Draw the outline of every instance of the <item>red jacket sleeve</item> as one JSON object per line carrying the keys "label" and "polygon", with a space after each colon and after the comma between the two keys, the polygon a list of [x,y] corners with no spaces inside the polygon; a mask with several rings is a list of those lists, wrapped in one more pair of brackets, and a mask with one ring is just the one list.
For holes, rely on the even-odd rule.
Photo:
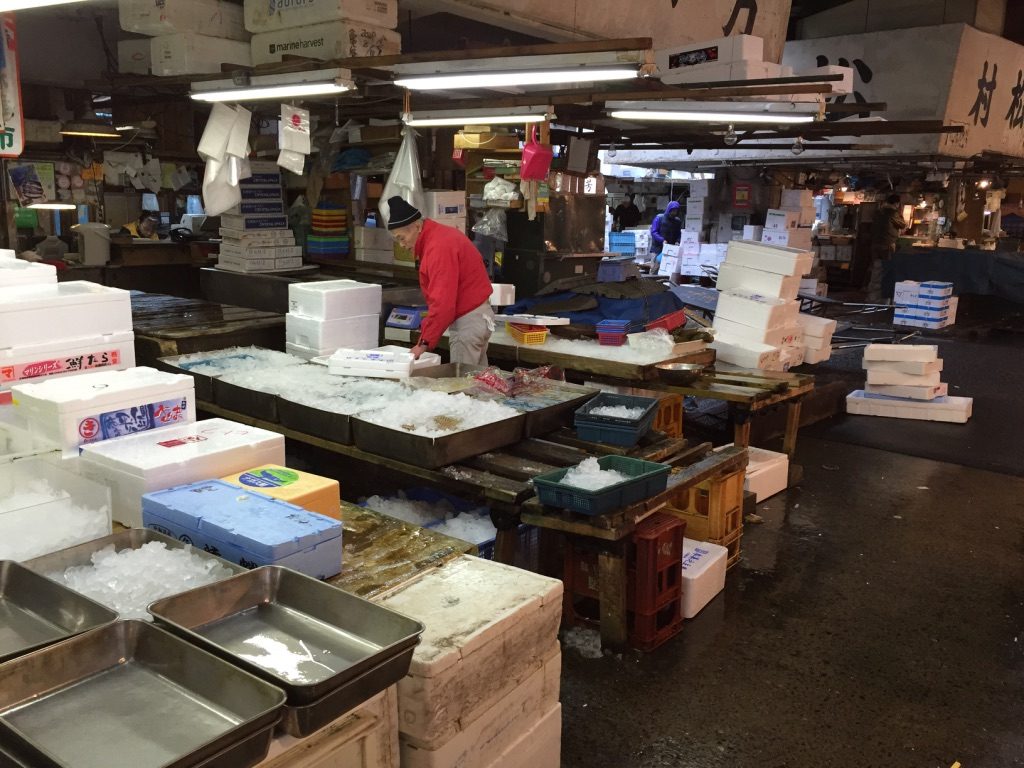
{"label": "red jacket sleeve", "polygon": [[445,246],[444,242],[431,242],[422,254],[421,269],[427,271],[420,283],[428,308],[428,315],[424,320],[421,332],[421,342],[425,343],[428,349],[436,347],[444,333],[456,319],[456,300],[459,280],[458,253],[455,248]]}

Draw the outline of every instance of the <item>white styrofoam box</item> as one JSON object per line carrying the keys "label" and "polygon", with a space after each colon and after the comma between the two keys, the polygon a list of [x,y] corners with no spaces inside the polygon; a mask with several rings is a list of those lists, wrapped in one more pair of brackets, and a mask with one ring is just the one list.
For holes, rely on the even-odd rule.
{"label": "white styrofoam box", "polygon": [[856,390],[847,397],[847,412],[851,414],[953,423],[965,423],[970,419],[973,409],[973,398],[946,396],[930,401],[919,401],[868,394],[861,390]]}
{"label": "white styrofoam box", "polygon": [[765,229],[762,236],[762,243],[772,245],[798,249],[805,252],[812,250],[812,233],[809,227],[799,227],[788,229]]}
{"label": "white styrofoam box", "polygon": [[339,319],[321,320],[288,312],[286,316],[286,338],[288,342],[313,349],[328,349],[333,350],[344,347],[354,349],[367,349],[379,346],[379,334],[380,318],[379,313]]}
{"label": "white styrofoam box", "polygon": [[915,313],[918,310],[936,311],[948,315],[949,309],[955,297],[931,298],[918,295],[914,295],[909,297],[905,294],[901,297],[897,297],[894,303],[897,307],[909,309],[911,314]]}
{"label": "white styrofoam box", "polygon": [[277,214],[222,214],[221,221],[225,227],[249,232],[266,230],[279,231],[287,226],[287,216],[281,212]]}
{"label": "white styrofoam box", "polygon": [[414,359],[410,350],[402,346],[387,345],[376,348],[362,350],[352,349],[340,349],[327,359],[328,370],[332,375],[347,376],[362,376],[370,378],[381,378],[398,379],[410,377],[415,371],[441,365],[441,356],[435,353],[424,352],[418,359]]}
{"label": "white styrofoam box", "polygon": [[17,258],[16,253],[13,249],[4,249],[0,248],[0,260],[4,260],[13,259]]}
{"label": "white styrofoam box", "polygon": [[220,246],[220,255],[225,255],[243,259],[268,258],[275,259],[301,257],[303,253],[303,246],[287,245],[245,246],[222,242]]}
{"label": "white styrofoam box", "polygon": [[866,384],[865,390],[868,394],[916,400],[931,400],[948,395],[948,384],[942,383],[936,386],[915,386],[881,385]]}
{"label": "white styrofoam box", "polygon": [[781,193],[781,208],[786,209],[797,210],[803,208],[814,208],[814,198],[813,191],[808,189],[783,189]]}
{"label": "white styrofoam box", "polygon": [[523,734],[529,732],[540,720],[538,713],[548,712],[558,704],[560,686],[561,656],[560,646],[556,642],[546,655],[543,666],[526,678],[467,727],[437,749],[422,749],[406,738],[401,738],[400,754],[402,768],[449,768],[454,765],[463,768],[489,768],[494,761],[495,753],[499,754],[515,744]]}
{"label": "white styrofoam box", "polygon": [[701,179],[699,180],[691,180],[684,183],[688,184],[690,196],[695,197],[708,197],[710,192],[710,187],[709,180],[705,179]]}
{"label": "white styrofoam box", "polygon": [[775,297],[784,300],[796,300],[801,278],[781,275],[741,266],[728,262],[728,256],[726,262],[720,266],[717,284],[718,289],[722,291],[737,289],[753,291],[763,295]]}
{"label": "white styrofoam box", "polygon": [[807,249],[797,249],[765,243],[742,240],[729,242],[728,247],[727,263],[782,275],[799,277],[805,274],[811,269],[813,254]]}
{"label": "white styrofoam box", "polygon": [[34,456],[45,456],[60,462],[61,460],[58,447],[55,443],[33,433],[18,409],[8,402],[4,404],[4,397],[10,397],[10,392],[0,393],[0,465],[16,460]]}
{"label": "white styrofoam box", "polygon": [[294,233],[290,230],[282,229],[248,231],[237,229],[221,227],[218,231],[224,242],[239,245],[263,246],[272,245],[295,245]]}
{"label": "white styrofoam box", "polygon": [[924,297],[931,297],[936,298],[953,296],[954,284],[949,282],[925,281],[920,284],[920,289],[919,294]]}
{"label": "white styrofoam box", "polygon": [[736,289],[720,293],[715,315],[716,319],[721,318],[746,325],[767,330],[789,326],[797,322],[800,306],[798,302],[783,300],[741,289]]}
{"label": "white styrofoam box", "polygon": [[356,226],[354,230],[353,243],[354,248],[358,249],[381,250],[392,250],[394,246],[394,239],[390,232],[384,228]]}
{"label": "white styrofoam box", "polygon": [[658,275],[671,277],[674,274],[680,274],[682,269],[682,257],[678,255],[672,255],[668,254],[663,250],[660,261]]}
{"label": "white styrofoam box", "polygon": [[744,225],[741,240],[755,241],[759,241],[762,239],[764,227],[760,225]]}
{"label": "white styrofoam box", "polygon": [[897,312],[894,314],[893,325],[898,327],[919,328],[933,330],[940,330],[950,326],[948,315],[944,314],[937,317],[926,317],[919,314],[906,314]]}
{"label": "white styrofoam box", "polygon": [[381,284],[363,283],[352,280],[338,280],[296,283],[289,284],[289,311],[306,317],[326,320],[381,314],[382,298],[382,288]]}
{"label": "white styrofoam box", "polygon": [[779,209],[768,209],[765,220],[764,230],[783,230],[793,228],[800,226],[800,212],[796,211]]}
{"label": "white styrofoam box", "polygon": [[834,334],[837,328],[837,321],[805,313],[800,313],[797,318],[797,322],[803,327],[806,336],[810,337],[825,338],[831,338]]}
{"label": "white styrofoam box", "polygon": [[679,262],[678,272],[683,275],[692,276],[700,276],[704,273],[702,267],[702,257],[699,255],[680,255]]}
{"label": "white styrofoam box", "polygon": [[736,61],[729,63],[712,63],[690,67],[683,69],[675,69],[661,75],[662,82],[666,84],[676,84],[700,82],[718,82],[742,80],[755,80],[781,77],[782,66],[771,62],[749,61]]}
{"label": "white styrofoam box", "polygon": [[114,520],[136,528],[142,525],[141,498],[145,493],[232,474],[267,464],[285,465],[285,437],[275,433],[223,419],[216,418],[83,446],[80,461],[81,473],[111,486]]}
{"label": "white styrofoam box", "polygon": [[718,360],[745,368],[754,369],[766,369],[778,365],[781,359],[781,351],[778,347],[722,334],[718,334],[710,346],[716,350]]}
{"label": "white styrofoam box", "polygon": [[831,344],[827,344],[818,349],[811,347],[805,347],[804,364],[817,364],[826,362],[830,359],[832,352]]}
{"label": "white styrofoam box", "polygon": [[428,219],[466,218],[466,191],[434,190],[425,190],[424,194],[424,208],[423,215]]}
{"label": "white styrofoam box", "polygon": [[937,386],[941,381],[941,374],[937,372],[919,375],[904,373],[896,371],[879,370],[868,368],[867,373],[867,383],[876,385],[911,386],[930,387]]}
{"label": "white styrofoam box", "polygon": [[118,72],[124,74],[136,74],[149,75],[151,70],[151,47],[149,38],[139,38],[135,39],[123,40],[118,41]]}
{"label": "white styrofoam box", "polygon": [[67,332],[68,338],[96,336],[132,331],[130,292],[89,282],[74,281],[69,282],[0,288],[0,348],[52,343],[58,333]]}
{"label": "white styrofoam box", "polygon": [[807,351],[820,352],[831,348],[832,340],[832,336],[820,337],[806,335],[806,328],[803,341],[803,345]]}
{"label": "white styrofoam box", "polygon": [[12,388],[14,402],[23,412],[32,430],[55,443],[70,457],[76,455],[80,446],[130,434],[162,429],[195,421],[194,379],[189,375],[168,373],[145,367],[124,370],[87,372],[77,376],[44,380],[38,383],[15,384]]}
{"label": "white styrofoam box", "polygon": [[186,32],[195,33],[237,41],[247,41],[249,36],[244,29],[242,7],[224,0],[119,0],[119,21],[122,30],[153,36],[167,35]]}
{"label": "white styrofoam box", "polygon": [[689,619],[694,617],[716,596],[724,589],[726,577],[728,550],[724,547],[712,543],[684,539],[682,565],[682,611],[684,618]]}
{"label": "white styrofoam box", "polygon": [[710,213],[710,199],[701,197],[699,198],[691,197],[686,200],[686,216],[704,216]]}
{"label": "white styrofoam box", "polygon": [[245,28],[251,32],[266,32],[335,21],[341,19],[363,22],[394,30],[398,21],[398,0],[320,0],[305,2],[295,2],[291,0],[244,0]]}
{"label": "white styrofoam box", "polygon": [[151,66],[153,75],[166,76],[197,74],[220,73],[222,63],[249,67],[251,63],[251,56],[248,43],[207,36],[189,32],[164,35],[151,38]]}
{"label": "white styrofoam box", "polygon": [[787,489],[788,483],[789,458],[787,454],[749,447],[748,452],[748,464],[745,477],[744,490],[755,494],[757,504]]}
{"label": "white styrofoam box", "polygon": [[688,231],[700,233],[703,229],[705,224],[705,217],[701,214],[689,214],[688,212],[684,219],[684,229]]}
{"label": "white styrofoam box", "polygon": [[932,361],[888,361],[866,360],[862,364],[866,370],[889,371],[917,375],[923,375],[943,372],[944,366],[944,361],[937,359]]}
{"label": "white styrofoam box", "polygon": [[561,756],[562,712],[561,704],[556,704],[550,711],[543,715],[538,723],[525,733],[492,763],[488,768],[561,768]]}
{"label": "white styrofoam box", "polygon": [[787,371],[792,368],[804,364],[805,360],[805,348],[803,345],[797,346],[783,346],[780,351],[780,360],[783,370]]}
{"label": "white styrofoam box", "polygon": [[755,342],[775,347],[792,346],[803,343],[804,336],[803,329],[798,325],[789,326],[770,329],[759,328],[732,321],[725,318],[716,316],[714,325],[717,335],[750,342]]}
{"label": "white styrofoam box", "polygon": [[294,55],[314,59],[354,58],[393,55],[401,52],[401,37],[399,33],[362,22],[355,22],[342,19],[331,19],[314,25],[282,29],[253,35],[251,42],[252,63],[256,65],[281,62],[285,55]]}
{"label": "white styrofoam box", "polygon": [[[685,255],[699,255],[701,245],[699,232],[684,229],[681,233],[678,253]],[[663,253],[665,253],[665,249],[669,247],[667,244],[663,249]]]}
{"label": "white styrofoam box", "polygon": [[415,580],[374,601],[420,621],[427,627],[414,653],[408,676],[399,682],[400,729],[405,743],[424,749],[438,749],[479,718],[529,676],[542,667],[556,641],[561,617],[562,582],[495,562],[463,555],[437,569],[424,572]]}
{"label": "white styrofoam box", "polygon": [[871,344],[865,348],[864,361],[907,362],[932,362],[938,359],[938,347],[934,345],[907,345]]}
{"label": "white styrofoam box", "polygon": [[835,257],[837,261],[844,262],[848,262],[852,261],[854,249],[852,245],[836,245]]}
{"label": "white styrofoam box", "polygon": [[393,249],[374,249],[358,248],[354,250],[354,256],[355,260],[373,263],[391,264],[395,261]]}
{"label": "white styrofoam box", "polygon": [[818,283],[817,279],[811,278],[803,278],[800,282],[800,288],[799,292],[814,295],[816,295],[818,288]]}
{"label": "white styrofoam box", "polygon": [[51,264],[32,262],[15,258],[0,259],[0,287],[7,287],[21,285],[28,285],[57,283],[56,267]]}
{"label": "white styrofoam box", "polygon": [[286,342],[286,350],[287,354],[297,356],[309,361],[317,357],[330,356],[336,349],[324,349],[314,348],[288,342]]}
{"label": "white styrofoam box", "polygon": [[130,331],[120,333],[33,345],[0,349],[0,390],[8,389],[15,384],[38,379],[75,375],[98,369],[124,370],[135,366],[134,334]]}
{"label": "white styrofoam box", "polygon": [[221,253],[218,257],[217,268],[236,272],[247,273],[276,272],[288,271],[301,268],[303,262],[301,257],[270,258],[238,256]]}
{"label": "white styrofoam box", "polygon": [[959,297],[950,297],[950,303],[948,308],[947,323],[949,325],[955,324],[957,316]]}
{"label": "white styrofoam box", "polygon": [[666,73],[672,70],[689,68],[718,63],[730,63],[736,61],[762,61],[764,52],[763,38],[749,35],[737,35],[712,40],[682,44],[655,51],[655,62],[661,72]]}
{"label": "white styrofoam box", "polygon": [[492,293],[490,301],[492,306],[509,306],[515,303],[515,286],[512,284],[492,284]]}

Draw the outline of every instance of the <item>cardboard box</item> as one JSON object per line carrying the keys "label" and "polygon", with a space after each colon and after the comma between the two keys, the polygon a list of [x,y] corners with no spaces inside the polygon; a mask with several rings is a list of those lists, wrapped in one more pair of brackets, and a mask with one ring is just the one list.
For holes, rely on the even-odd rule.
{"label": "cardboard box", "polygon": [[398,22],[398,0],[311,0],[307,2],[296,2],[292,0],[244,0],[244,21],[246,29],[255,34],[331,22],[342,19],[368,24],[387,29],[394,29]]}
{"label": "cardboard box", "polygon": [[356,226],[354,230],[353,244],[356,249],[379,250],[391,250],[395,242],[393,236],[385,229],[381,227],[368,227]]}
{"label": "cardboard box", "polygon": [[180,33],[153,37],[150,42],[151,46],[151,68],[154,75],[164,76],[221,73],[221,64],[230,64],[248,67],[252,62],[248,43],[233,41],[192,33]]}
{"label": "cardboard box", "polygon": [[498,133],[490,132],[480,133],[460,131],[454,135],[454,149],[480,149],[495,150],[520,149],[520,142],[518,136],[513,133]]}
{"label": "cardboard box", "polygon": [[783,189],[781,195],[781,208],[796,210],[803,208],[814,208],[814,196],[812,190],[804,189]]}
{"label": "cardboard box", "polygon": [[244,42],[250,39],[243,22],[243,11],[240,5],[222,0],[119,0],[118,7],[121,30],[152,36],[160,36],[181,33],[199,33],[205,36]]}
{"label": "cardboard box", "polygon": [[147,75],[151,73],[151,48],[150,39],[145,38],[118,41],[118,72],[125,74],[134,74]]}
{"label": "cardboard box", "polygon": [[322,60],[381,56],[399,54],[401,50],[401,36],[397,32],[361,22],[355,22],[339,19],[307,26],[277,30],[253,35],[251,43],[252,64],[256,65],[282,62],[284,55],[293,55]]}

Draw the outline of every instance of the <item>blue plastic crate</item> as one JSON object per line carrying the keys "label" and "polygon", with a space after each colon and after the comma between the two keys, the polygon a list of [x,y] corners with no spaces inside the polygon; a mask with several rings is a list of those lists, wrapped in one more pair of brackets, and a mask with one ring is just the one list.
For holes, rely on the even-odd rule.
{"label": "blue plastic crate", "polygon": [[[601,393],[575,411],[574,424],[578,437],[584,440],[626,447],[634,446],[651,429],[660,404],[658,399],[610,393]],[[595,415],[591,413],[594,409],[603,406],[622,406],[630,408],[641,407],[645,409],[638,419]]]}
{"label": "blue plastic crate", "polygon": [[628,279],[632,278],[639,277],[639,270],[631,255],[624,258],[607,258],[599,262],[598,269],[597,278],[599,282],[623,282]]}
{"label": "blue plastic crate", "polygon": [[587,515],[598,515],[611,513],[620,508],[642,501],[665,491],[670,466],[624,456],[606,456],[598,459],[601,468],[615,470],[627,475],[630,479],[597,491],[591,491],[561,484],[569,469],[561,469],[535,477],[533,482],[540,502],[545,505],[565,509]]}

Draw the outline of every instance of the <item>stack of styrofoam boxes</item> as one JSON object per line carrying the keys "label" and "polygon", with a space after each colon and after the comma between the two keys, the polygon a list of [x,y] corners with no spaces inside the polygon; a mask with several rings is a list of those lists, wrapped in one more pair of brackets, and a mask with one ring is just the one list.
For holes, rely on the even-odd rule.
{"label": "stack of styrofoam boxes", "polygon": [[295,244],[294,234],[288,227],[279,167],[272,163],[254,162],[251,176],[240,184],[242,202],[221,216],[221,230],[222,240],[217,266],[228,271],[248,273],[262,273],[292,270],[302,267],[302,246]]}
{"label": "stack of styrofoam boxes", "polygon": [[973,398],[948,396],[948,385],[941,382],[942,361],[938,358],[938,347],[926,345],[870,345],[865,349],[864,366],[867,371],[866,389],[855,391],[847,397],[847,412],[853,414],[957,423],[966,423],[972,414]]}
{"label": "stack of styrofoam boxes", "polygon": [[[0,287],[0,404],[10,401],[10,389],[13,385],[54,377],[69,376],[100,369],[119,370],[134,367],[135,361],[130,294],[126,291],[92,283],[76,282]],[[0,286],[7,270],[0,268]]]}
{"label": "stack of styrofoam boxes", "polygon": [[222,63],[249,67],[252,63],[248,40],[249,36],[244,27],[242,10],[238,5],[222,0],[119,0],[119,19],[122,30],[151,36],[149,63],[139,53],[139,42],[127,41],[119,45],[119,58],[131,63],[131,71],[140,71],[147,67],[156,75],[167,76],[221,72]]}
{"label": "stack of styrofoam boxes", "polygon": [[707,224],[710,211],[710,200],[706,197],[694,197],[690,196],[686,201],[684,221],[684,229],[702,235]]}
{"label": "stack of styrofoam boxes", "polygon": [[409,673],[399,684],[400,744],[402,768],[556,768],[560,764],[561,708],[559,701],[561,654],[557,636],[562,610],[562,582],[490,561],[464,555],[377,600],[381,605],[419,620],[427,627],[414,653]]}
{"label": "stack of styrofoam boxes", "polygon": [[424,194],[425,208],[423,212],[424,217],[455,228],[464,233],[466,229],[466,193],[462,191],[436,190],[426,190]]}
{"label": "stack of styrofoam boxes", "polygon": [[313,59],[328,60],[393,55],[401,53],[401,36],[395,30],[398,19],[398,0],[319,0],[315,2],[292,2],[288,0],[244,0],[245,29],[254,33],[251,42],[252,63],[256,65],[282,62],[284,56],[290,55]]}
{"label": "stack of styrofoam boxes", "polygon": [[642,227],[623,230],[623,232],[628,232],[633,235],[635,244],[634,253],[635,259],[638,263],[650,261],[652,241],[652,239],[649,227]]}
{"label": "stack of styrofoam boxes", "polygon": [[741,240],[756,242],[760,242],[762,240],[764,228],[762,225],[745,225],[743,228]]}
{"label": "stack of styrofoam boxes", "polygon": [[354,258],[358,261],[386,264],[394,264],[395,256],[395,244],[393,236],[385,228],[356,226],[354,233]]}
{"label": "stack of styrofoam boxes", "polygon": [[308,359],[333,354],[338,348],[357,349],[371,349],[379,346],[380,318],[382,303],[382,287],[378,284],[366,284],[348,280],[305,283],[294,283],[289,286],[289,312],[286,317],[286,352]]}
{"label": "stack of styrofoam boxes", "polygon": [[48,284],[57,282],[56,273],[56,267],[51,264],[31,262],[24,260],[13,258],[0,257],[0,288],[24,285]]}
{"label": "stack of styrofoam boxes", "polygon": [[698,258],[698,265],[697,276],[706,275],[708,270],[719,270],[726,258],[728,245],[727,243],[706,243],[700,245],[700,250]]}
{"label": "stack of styrofoam boxes", "polygon": [[764,62],[764,47],[762,38],[746,35],[739,35],[702,42],[691,43],[657,51],[654,56],[663,83],[672,84],[699,82],[717,82],[768,78],[781,76],[782,68],[779,64]]}
{"label": "stack of styrofoam boxes", "polygon": [[809,252],[748,241],[734,241],[728,244],[727,257],[719,272],[718,286],[721,291],[715,317],[716,338],[712,345],[716,349],[719,360],[744,367],[771,370],[784,370],[802,363],[804,357],[803,330],[798,321],[799,303],[796,299],[801,274],[810,268],[812,256]]}
{"label": "stack of styrofoam boxes", "polygon": [[830,359],[832,351],[831,344],[837,325],[837,321],[804,313],[798,315],[798,321],[804,331],[804,363],[809,364],[815,364],[825,362]]}
{"label": "stack of styrofoam boxes", "polygon": [[815,222],[816,214],[812,190],[782,190],[782,208],[768,210],[761,241],[768,244],[800,249],[806,251],[812,251],[812,228]]}
{"label": "stack of styrofoam boxes", "polygon": [[953,296],[953,284],[942,282],[922,282],[905,281],[896,284],[894,296],[895,311],[894,318],[894,325],[898,326],[922,328],[936,330],[951,326],[955,323],[958,304],[958,297]]}
{"label": "stack of styrofoam boxes", "polygon": [[142,495],[151,492],[240,472],[247,468],[264,464],[283,464],[285,460],[285,445],[283,436],[265,430],[222,419],[211,419],[198,422],[180,424],[154,431],[131,435],[83,446],[79,465],[82,474],[107,484],[111,488],[114,520],[137,528],[142,525]]}

